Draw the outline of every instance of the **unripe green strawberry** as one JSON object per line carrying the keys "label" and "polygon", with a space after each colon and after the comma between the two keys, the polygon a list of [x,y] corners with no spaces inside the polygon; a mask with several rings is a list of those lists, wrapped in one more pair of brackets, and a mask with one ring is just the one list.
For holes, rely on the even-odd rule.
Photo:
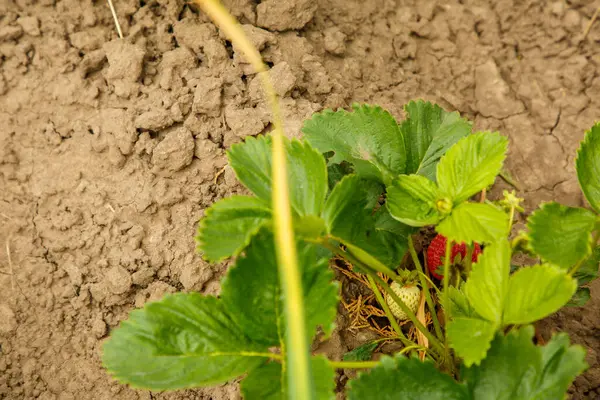
{"label": "unripe green strawberry", "polygon": [[[392,290],[413,313],[416,313],[419,304],[420,296],[420,289],[413,283],[409,283],[403,286],[396,282],[393,282],[391,286]],[[389,293],[386,296],[386,301],[392,313],[398,320],[403,321],[408,319],[407,315],[393,299]]]}

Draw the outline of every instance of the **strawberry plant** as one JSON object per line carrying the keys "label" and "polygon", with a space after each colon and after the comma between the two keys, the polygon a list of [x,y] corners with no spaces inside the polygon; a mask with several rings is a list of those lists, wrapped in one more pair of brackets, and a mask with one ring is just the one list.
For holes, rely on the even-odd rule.
{"label": "strawberry plant", "polygon": [[[600,123],[586,133],[575,163],[580,184],[591,210],[546,202],[527,219],[527,230],[509,240],[515,213],[520,209],[519,200],[512,192],[499,201],[472,201],[473,196],[491,186],[501,171],[509,141],[498,133],[471,131],[471,124],[455,112],[448,112],[430,102],[412,101],[405,106],[406,119],[399,124],[390,113],[377,106],[355,105],[352,110],[322,111],[304,123],[304,140],[283,138],[277,103],[273,100],[274,134],[248,139],[230,147],[227,156],[237,178],[252,194],[219,200],[206,211],[198,226],[197,247],[207,261],[235,260],[223,280],[219,298],[190,292],[171,295],[132,312],[111,335],[103,347],[103,364],[114,378],[133,387],[164,390],[209,386],[241,378],[240,389],[245,399],[335,399],[335,368],[353,368],[365,370],[346,386],[349,399],[562,399],[573,379],[586,368],[584,349],[570,344],[567,334],[557,334],[544,346],[534,345],[532,324],[569,304],[582,304],[590,293],[584,285],[597,276],[600,253],[597,246],[600,205]],[[404,349],[396,354],[372,361],[373,343],[368,343],[336,361],[309,354],[309,340],[332,334],[338,303],[338,286],[327,262],[334,256],[345,260],[365,276]],[[258,71],[264,71],[259,55],[215,0],[202,0],[200,4],[244,51]],[[424,255],[419,255],[413,242],[422,229],[433,226],[438,235]],[[510,260],[516,252],[525,252],[539,259],[537,265],[513,268]],[[432,319],[431,330],[414,313],[422,295]],[[414,343],[404,332],[412,324],[428,342],[427,346]],[[396,319],[411,321],[401,327]],[[428,271],[442,282],[430,279]]]}
{"label": "strawberry plant", "polygon": [[[334,398],[334,368],[373,368],[349,384],[348,397],[356,399],[376,397],[477,399],[482,398],[561,398],[574,377],[585,368],[583,349],[570,345],[567,336],[559,333],[544,347],[534,345],[532,323],[551,314],[569,302],[580,286],[596,277],[599,253],[596,249],[600,183],[600,123],[587,132],[577,157],[578,178],[592,210],[568,207],[554,203],[544,204],[529,217],[527,229],[510,242],[508,237],[519,201],[509,192],[501,202],[472,202],[471,197],[494,183],[507,151],[507,139],[496,133],[471,133],[471,123],[428,102],[416,101],[405,105],[407,119],[400,123],[380,107],[357,105],[350,111],[323,111],[304,123],[304,141],[284,139],[290,200],[307,321],[306,334],[313,338],[319,326],[326,336],[332,331],[339,293],[327,260],[334,255],[345,259],[387,292],[381,306],[389,311],[390,323],[408,319],[429,339],[428,360],[424,362],[405,354],[382,358],[381,362],[328,360],[318,355],[311,358],[312,381],[317,398]],[[197,237],[198,249],[207,260],[216,262],[235,256],[235,264],[224,279],[219,299],[194,293],[170,295],[135,312],[113,332],[104,349],[103,363],[114,377],[133,386],[162,390],[209,385],[245,376],[240,387],[245,399],[286,397],[285,364],[288,356],[283,334],[289,321],[284,313],[273,232],[271,137],[260,136],[232,146],[228,152],[229,162],[241,183],[255,196],[235,196],[215,202],[200,220]],[[443,279],[439,288],[433,286],[414,247],[412,238],[420,228],[432,225],[438,233],[424,256],[434,277]],[[511,255],[520,250],[539,257],[541,263],[511,271]],[[422,290],[435,325],[430,331],[414,316]],[[340,172],[339,164],[346,163],[345,170],[330,189],[330,171]],[[417,347],[398,326],[398,337],[407,346]],[[461,264],[460,272],[449,280],[456,265]],[[413,263],[401,263],[407,251]],[[445,322],[437,320],[438,310],[443,310]]]}

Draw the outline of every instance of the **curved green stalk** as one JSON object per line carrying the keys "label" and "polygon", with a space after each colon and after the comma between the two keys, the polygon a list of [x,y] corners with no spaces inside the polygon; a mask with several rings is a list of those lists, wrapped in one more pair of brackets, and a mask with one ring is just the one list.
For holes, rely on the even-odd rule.
{"label": "curved green stalk", "polygon": [[329,363],[333,368],[340,369],[365,369],[372,368],[378,365],[380,363],[377,361],[329,361]]}
{"label": "curved green stalk", "polygon": [[[452,242],[449,238],[446,241],[446,245],[444,263],[443,288],[443,296],[444,318],[446,330],[450,319],[450,313],[451,315],[449,300],[449,289],[448,291],[449,282]],[[447,360],[450,360],[450,353],[447,335],[444,335],[444,354]],[[454,363],[450,362],[453,367]]]}
{"label": "curved green stalk", "polygon": [[448,240],[447,239],[446,243],[444,263],[443,288],[442,295],[443,293],[443,300],[445,323],[446,327],[450,318],[449,301],[448,292],[450,269],[452,241]]}
{"label": "curved green stalk", "polygon": [[515,205],[511,205],[510,211],[509,214],[508,231],[509,235],[510,235],[512,228],[515,212]]}
{"label": "curved green stalk", "polygon": [[442,339],[443,335],[435,307],[435,305],[432,299],[427,280],[425,279],[425,275],[414,246],[411,234],[408,238],[409,249],[413,262],[418,270],[421,283],[425,295],[426,301],[430,310],[434,326],[435,331],[438,338]]}
{"label": "curved green stalk", "polygon": [[[441,298],[441,294],[442,294],[440,290],[434,282],[424,273],[419,272],[419,275],[428,282],[431,287],[433,288],[437,295]],[[425,267],[426,269],[426,266]]]}
{"label": "curved green stalk", "polygon": [[[287,357],[287,386],[290,398],[301,400],[309,400],[315,398],[315,393],[310,364],[309,342],[307,336],[305,309],[293,227],[287,178],[285,152],[283,141],[283,126],[278,99],[268,74],[262,73],[262,85],[271,107],[273,127],[272,135],[272,199],[274,214],[274,227],[279,278],[283,292],[285,312],[287,323],[285,352],[283,369],[286,370],[285,362]],[[268,70],[259,53],[246,36],[234,17],[216,0],[195,0],[200,6],[226,34],[237,47],[242,50],[246,58],[250,62],[257,72],[264,72]]]}

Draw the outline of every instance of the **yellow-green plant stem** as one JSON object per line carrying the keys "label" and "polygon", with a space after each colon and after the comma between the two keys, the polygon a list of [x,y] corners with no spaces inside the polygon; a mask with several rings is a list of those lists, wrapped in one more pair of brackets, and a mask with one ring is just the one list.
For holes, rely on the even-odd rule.
{"label": "yellow-green plant stem", "polygon": [[596,231],[592,236],[592,251],[589,256],[582,259],[569,271],[568,275],[572,277],[579,269],[589,258],[593,253],[594,250],[597,245],[598,240],[600,236],[600,231]]}
{"label": "yellow-green plant stem", "polygon": [[428,350],[428,349],[422,346],[418,345],[414,345],[412,346],[408,346],[402,349],[397,353],[400,354],[405,354],[410,351],[415,350],[419,351],[423,351],[427,352]]}
{"label": "yellow-green plant stem", "polygon": [[[399,275],[393,270],[389,268],[380,262],[376,262],[371,264],[361,261],[361,264],[366,266],[373,271],[382,273],[391,279],[399,283],[399,284],[403,284],[403,282]],[[333,244],[330,241],[332,240],[340,243],[345,245],[341,239],[329,235],[320,238],[311,242],[320,244],[330,250],[335,247],[338,246]],[[347,251],[343,254],[351,254],[351,251]],[[352,255],[355,259],[359,260],[359,258],[353,255]]]}
{"label": "yellow-green plant stem", "polygon": [[432,299],[427,280],[425,279],[425,275],[414,246],[411,234],[408,238],[409,251],[413,261],[419,273],[420,280],[422,285],[425,296],[426,301],[430,310],[433,322],[436,335],[441,340],[443,337],[443,335],[435,307],[435,304]]}
{"label": "yellow-green plant stem", "polygon": [[[420,276],[428,282],[430,286],[434,289],[437,295],[441,298],[441,292],[439,288],[435,284],[425,273],[419,273]],[[425,265],[424,268],[427,268]]]}
{"label": "yellow-green plant stem", "polygon": [[274,214],[274,228],[279,277],[284,294],[285,314],[287,319],[286,342],[282,351],[284,355],[283,369],[287,372],[288,389],[290,398],[301,400],[309,400],[315,398],[315,393],[310,365],[309,341],[307,336],[306,319],[301,281],[292,221],[287,178],[287,169],[283,139],[283,126],[278,99],[268,73],[263,73],[268,70],[259,53],[246,36],[237,21],[222,5],[218,0],[195,0],[241,51],[261,77],[264,91],[271,107],[273,128],[272,135],[272,199]]}
{"label": "yellow-green plant stem", "polygon": [[[449,295],[449,290],[448,290],[450,274],[450,269],[452,242],[449,238],[446,241],[444,264],[443,286],[443,290],[442,294],[443,298],[444,315],[445,327],[447,328],[450,318],[451,310],[450,312]],[[448,340],[446,334],[444,337],[444,353],[447,357],[450,354],[448,344]]]}
{"label": "yellow-green plant stem", "polygon": [[515,206],[513,205],[511,205],[510,211],[509,213],[508,230],[509,236],[512,229],[513,222],[515,213]]}
{"label": "yellow-green plant stem", "polygon": [[365,369],[372,368],[378,365],[380,363],[377,361],[329,361],[329,363],[333,368],[340,369]]}
{"label": "yellow-green plant stem", "polygon": [[415,343],[411,341],[406,337],[398,324],[396,319],[389,308],[389,307],[380,292],[375,282],[371,276],[367,276],[370,286],[378,302],[383,309],[392,327],[400,339],[406,346],[411,346]]}
{"label": "yellow-green plant stem", "polygon": [[444,264],[443,287],[442,291],[444,311],[445,321],[446,327],[450,317],[450,316],[448,290],[450,274],[450,268],[452,243],[451,239],[446,241]]}

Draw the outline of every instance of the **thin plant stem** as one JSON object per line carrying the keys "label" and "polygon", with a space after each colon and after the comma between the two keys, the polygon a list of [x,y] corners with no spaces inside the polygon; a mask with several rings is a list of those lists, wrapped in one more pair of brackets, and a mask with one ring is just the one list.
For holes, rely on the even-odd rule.
{"label": "thin plant stem", "polygon": [[[356,257],[351,255],[350,251],[342,251],[338,246],[331,243],[330,238],[338,242],[342,243],[343,241],[337,238],[333,237],[326,236],[315,240],[305,239],[305,241],[322,245],[333,253],[338,255],[341,257],[346,259],[351,256],[353,259],[358,260]],[[364,262],[360,261],[359,264],[365,266],[369,269],[373,271],[382,273],[398,283],[402,284],[402,281],[396,272],[379,262],[375,265],[367,264]]]}
{"label": "thin plant stem", "polygon": [[118,35],[120,39],[123,39],[123,34],[121,28],[116,11],[112,0],[107,0],[112,15],[114,20]]}
{"label": "thin plant stem", "polygon": [[[443,300],[445,326],[446,330],[450,319],[449,292],[448,288],[449,284],[450,267],[452,243],[450,239],[446,239],[446,245],[444,263],[443,288],[442,290]],[[447,334],[444,337],[444,354],[448,360],[450,353],[448,343]]]}
{"label": "thin plant stem", "polygon": [[415,345],[413,341],[408,340],[398,324],[387,303],[384,299],[379,290],[375,282],[371,276],[367,276],[370,286],[378,302],[383,309],[392,327],[398,336],[401,341],[407,346]]}
{"label": "thin plant stem", "polygon": [[413,262],[418,270],[421,283],[425,296],[426,301],[430,310],[434,326],[435,331],[438,338],[442,339],[443,335],[435,307],[435,304],[432,299],[428,283],[426,279],[419,259],[418,258],[411,235],[409,235],[408,239],[409,251],[411,255]]}
{"label": "thin plant stem", "polygon": [[412,350],[424,351],[428,350],[426,347],[418,345],[413,345],[415,346],[408,346],[402,349],[397,353],[400,354],[404,354]]}
{"label": "thin plant stem", "polygon": [[450,317],[448,292],[450,269],[450,264],[452,244],[451,240],[447,240],[446,243],[444,263],[443,287],[442,291],[444,311],[445,321],[446,326],[448,322]]}
{"label": "thin plant stem", "polygon": [[379,361],[329,361],[329,363],[333,368],[338,369],[367,369],[372,368],[379,365]]}
{"label": "thin plant stem", "polygon": [[593,15],[585,29],[581,40],[583,42],[586,38],[591,30],[592,27],[598,16],[600,12],[600,7],[598,7],[595,11]]}
{"label": "thin plant stem", "polygon": [[440,290],[430,278],[424,273],[419,273],[419,275],[420,275],[429,283],[430,287],[434,289],[437,295],[441,297],[441,292]]}
{"label": "thin plant stem", "polygon": [[512,204],[510,210],[509,215],[508,230],[509,236],[512,229],[513,222],[515,213],[515,206],[513,205]]}
{"label": "thin plant stem", "polygon": [[[283,138],[283,125],[279,102],[269,75],[265,73],[260,74],[264,91],[271,108],[273,128],[271,133],[272,141],[272,168],[271,172],[273,181],[272,198],[274,213],[274,232],[279,277],[284,297],[284,311],[287,319],[285,347],[287,350],[283,358],[283,370],[287,372],[289,397],[299,400],[310,400],[316,397],[311,371],[309,345],[306,327],[306,315],[299,267],[290,206],[286,159]],[[257,72],[264,72],[268,70],[255,46],[251,43],[239,24],[218,0],[195,0],[199,5],[241,51]]]}
{"label": "thin plant stem", "polygon": [[[400,277],[398,276],[396,272],[391,269],[380,262],[376,262],[371,265],[368,265],[371,269],[384,274],[392,279],[401,283]],[[327,241],[328,239],[332,239],[343,244],[345,242],[341,239],[333,236],[329,236],[321,239]],[[351,251],[351,245],[347,245],[348,249]]]}
{"label": "thin plant stem", "polygon": [[[331,361],[330,359],[329,363],[333,368],[338,369],[369,369],[377,366],[381,363],[378,361]],[[412,350],[417,350],[426,351],[427,349],[422,346],[416,345],[412,345],[414,346],[409,346],[402,349],[396,354],[404,354]]]}

